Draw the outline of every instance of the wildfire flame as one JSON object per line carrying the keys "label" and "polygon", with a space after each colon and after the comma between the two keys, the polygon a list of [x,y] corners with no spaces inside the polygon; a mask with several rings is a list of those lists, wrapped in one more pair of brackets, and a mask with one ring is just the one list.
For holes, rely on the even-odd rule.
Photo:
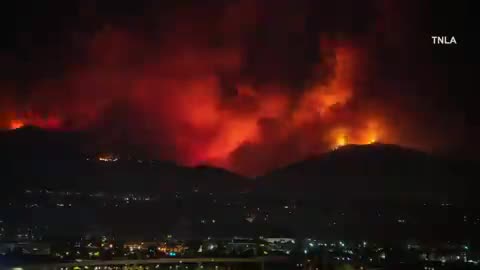
{"label": "wildfire flame", "polygon": [[[382,106],[364,106],[362,92],[368,85],[369,43],[357,37],[339,36],[319,36],[313,45],[312,33],[306,33],[303,21],[294,17],[288,31],[297,31],[302,40],[297,46],[281,48],[292,40],[281,34],[272,36],[276,42],[272,44],[268,37],[265,45],[262,38],[251,43],[261,21],[278,16],[268,16],[269,8],[248,1],[224,1],[226,6],[225,17],[215,16],[214,20],[205,20],[207,9],[194,9],[162,19],[162,38],[155,38],[140,31],[129,31],[127,27],[107,27],[89,35],[85,43],[74,47],[84,49],[85,60],[67,67],[59,80],[44,80],[29,82],[28,99],[11,106],[0,123],[2,128],[16,129],[28,124],[50,129],[73,129],[94,131],[97,143],[120,148],[129,145],[139,146],[139,152],[161,159],[173,160],[183,165],[205,164],[224,168],[247,175],[258,175],[278,167],[349,144],[371,144],[379,141],[392,142],[395,127],[383,118]],[[305,69],[290,78],[296,66],[288,64],[297,61]],[[115,158],[102,156],[98,160],[111,161]],[[304,49],[302,43],[309,43]],[[305,53],[305,48],[312,52]]]}
{"label": "wildfire flame", "polygon": [[21,128],[25,125],[23,121],[19,120],[14,119],[16,120],[11,120],[10,122],[9,129],[11,129],[12,130]]}
{"label": "wildfire flame", "polygon": [[8,129],[13,130],[21,128],[28,125],[42,128],[55,130],[56,129],[60,129],[62,126],[61,122],[62,122],[59,117],[41,117],[30,113],[26,115],[19,118],[15,118],[10,120],[8,124]]}
{"label": "wildfire flame", "polygon": [[[126,94],[134,105],[144,111],[146,118],[152,121],[153,127],[162,127],[162,133],[158,133],[165,141],[161,143],[175,145],[174,159],[186,165],[208,164],[250,174],[257,174],[265,170],[269,165],[253,163],[251,155],[258,156],[263,150],[268,155],[274,155],[280,158],[279,164],[285,164],[292,161],[295,156],[276,154],[291,137],[298,137],[295,147],[299,149],[296,155],[305,155],[337,148],[350,144],[369,144],[377,142],[380,137],[380,131],[387,129],[381,122],[368,120],[359,115],[354,119],[342,119],[339,115],[350,100],[354,97],[358,63],[357,56],[360,52],[351,47],[335,43],[330,49],[335,57],[333,75],[329,81],[316,82],[302,94],[296,106],[292,98],[281,91],[271,91],[283,87],[279,85],[264,86],[260,87],[245,83],[234,85],[238,93],[227,101],[222,97],[220,83],[217,77],[208,75],[183,80],[161,79],[145,74],[134,84],[132,90]],[[69,119],[61,115],[51,115],[47,117],[40,117],[32,112],[10,121],[9,129],[16,129],[28,124],[53,129],[62,128],[62,123]],[[100,161],[115,161],[111,156],[99,156]],[[186,63],[188,68],[196,70],[195,63]],[[152,91],[158,88],[173,89],[165,92]],[[156,138],[146,143],[154,145],[160,142]],[[318,136],[318,132],[327,132],[327,137]],[[102,116],[86,117],[93,120],[90,124]],[[322,148],[322,144],[329,144],[328,148]],[[263,159],[273,159],[266,155]],[[78,81],[81,86],[84,80]],[[255,105],[250,108],[248,104]]]}
{"label": "wildfire flame", "polygon": [[336,148],[344,146],[347,144],[347,140],[346,136],[341,136],[337,138],[336,144]]}

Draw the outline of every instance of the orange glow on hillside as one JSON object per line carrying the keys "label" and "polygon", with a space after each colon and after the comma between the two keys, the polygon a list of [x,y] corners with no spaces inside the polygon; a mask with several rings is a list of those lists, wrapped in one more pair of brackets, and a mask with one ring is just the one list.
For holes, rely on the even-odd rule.
{"label": "orange glow on hillside", "polygon": [[36,115],[32,114],[28,114],[26,115],[22,115],[21,117],[10,120],[8,124],[8,129],[13,130],[21,128],[25,126],[35,126],[40,128],[51,129],[58,129],[62,128],[61,120],[59,118],[55,117],[40,117]]}
{"label": "orange glow on hillside", "polygon": [[339,147],[345,146],[347,144],[347,140],[346,136],[342,135],[338,137],[336,141],[336,145],[337,149]]}
{"label": "orange glow on hillside", "polygon": [[12,130],[21,128],[25,125],[23,121],[19,120],[12,120],[11,119],[9,128]]}
{"label": "orange glow on hillside", "polygon": [[[132,137],[146,145],[167,145],[162,149],[175,149],[165,156],[187,166],[203,164],[220,167],[250,175],[260,174],[274,166],[284,165],[309,155],[326,151],[350,144],[370,144],[382,139],[385,126],[371,120],[373,113],[350,112],[349,104],[355,97],[357,79],[362,75],[359,57],[364,51],[343,42],[327,42],[321,46],[329,56],[329,65],[314,67],[312,79],[306,88],[297,96],[290,94],[296,92],[280,83],[258,85],[248,81],[232,81],[227,96],[221,80],[216,74],[218,68],[230,70],[240,69],[239,52],[228,50],[218,52],[189,47],[167,48],[174,53],[167,56],[173,61],[162,62],[135,75],[132,83],[108,85],[112,89],[117,89],[114,93],[101,93],[97,99],[102,100],[109,95],[125,97],[140,114],[125,120],[134,121],[119,124],[131,125]],[[96,102],[97,108],[82,103],[71,108],[70,114],[52,113],[45,117],[31,112],[19,114],[10,124],[11,130],[26,125],[30,125],[51,129],[63,128],[63,123],[69,123],[69,116],[74,118],[76,124],[88,122],[92,127],[108,107],[101,107],[109,102]],[[115,73],[88,70],[76,73],[71,84],[83,89],[95,89],[95,84],[89,87],[88,83],[104,82]],[[114,156],[98,156],[99,161],[116,161]],[[142,126],[136,124],[144,120],[148,122],[148,130],[142,130]],[[320,75],[326,67],[330,69],[330,75],[324,78]],[[76,116],[78,112],[89,112],[83,117]],[[176,62],[175,57],[183,60]],[[121,88],[125,85],[132,88]]]}

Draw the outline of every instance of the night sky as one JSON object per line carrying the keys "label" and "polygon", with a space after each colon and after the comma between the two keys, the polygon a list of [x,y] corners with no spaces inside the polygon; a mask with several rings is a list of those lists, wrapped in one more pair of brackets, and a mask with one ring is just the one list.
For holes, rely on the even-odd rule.
{"label": "night sky", "polygon": [[[476,83],[473,78],[473,23],[471,19],[472,5],[466,1],[446,1],[424,0],[415,1],[301,0],[161,1],[65,0],[19,1],[0,7],[2,38],[0,53],[0,128],[11,129],[30,124],[53,130],[87,131],[93,134],[97,145],[123,148],[156,158],[172,160],[185,165],[205,164],[222,167],[247,175],[255,175],[349,143],[360,144],[379,142],[398,144],[422,150],[451,155],[476,156],[478,145]],[[454,36],[458,45],[433,45],[431,35]]]}

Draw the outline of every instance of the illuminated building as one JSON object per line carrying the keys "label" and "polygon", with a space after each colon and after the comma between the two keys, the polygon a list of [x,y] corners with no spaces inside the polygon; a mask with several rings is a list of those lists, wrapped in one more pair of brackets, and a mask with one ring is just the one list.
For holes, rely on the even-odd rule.
{"label": "illuminated building", "polygon": [[51,248],[49,243],[41,242],[34,242],[26,241],[24,242],[6,242],[0,243],[0,254],[7,254],[15,251],[19,251],[23,254],[28,255],[50,255],[51,253]]}

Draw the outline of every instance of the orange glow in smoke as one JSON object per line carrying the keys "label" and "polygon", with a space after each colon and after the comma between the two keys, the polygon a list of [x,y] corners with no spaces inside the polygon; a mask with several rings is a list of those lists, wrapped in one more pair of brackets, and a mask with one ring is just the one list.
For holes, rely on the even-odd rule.
{"label": "orange glow in smoke", "polygon": [[331,148],[336,149],[342,146],[349,144],[355,144],[359,145],[368,144],[373,144],[385,140],[385,127],[381,125],[379,121],[367,121],[366,125],[354,128],[348,128],[344,127],[338,128],[333,129],[328,137],[331,142]]}
{"label": "orange glow in smoke", "polygon": [[381,135],[385,135],[384,127],[382,131],[382,127],[378,121],[369,121],[366,126],[365,130],[363,132],[364,134],[361,139],[364,145],[365,144],[371,144],[376,143],[381,139],[380,137]]}
{"label": "orange glow in smoke", "polygon": [[28,125],[30,126],[34,126],[47,129],[57,129],[61,128],[61,122],[59,118],[53,117],[43,117],[35,116],[29,113],[26,117],[16,118],[9,121],[8,127],[11,131],[12,130],[18,129]]}
{"label": "orange glow in smoke", "polygon": [[14,119],[16,120],[12,120],[11,119],[9,128],[12,130],[21,128],[25,125],[23,121],[19,120]]}
{"label": "orange glow in smoke", "polygon": [[[327,151],[349,144],[369,144],[386,140],[387,124],[376,119],[381,109],[350,105],[358,103],[358,81],[363,79],[365,51],[362,46],[356,47],[349,41],[325,41],[320,38],[322,60],[306,77],[303,89],[294,89],[282,80],[258,83],[253,73],[239,76],[245,69],[245,53],[241,45],[212,48],[209,36],[182,35],[176,36],[174,31],[166,44],[155,46],[150,50],[129,33],[111,30],[98,32],[87,55],[92,66],[82,66],[58,85],[48,81],[36,91],[32,91],[31,106],[43,113],[36,113],[12,110],[2,123],[13,130],[28,124],[49,129],[62,129],[67,122],[69,128],[76,129],[109,130],[97,136],[109,146],[125,145],[124,141],[118,142],[114,136],[125,138],[129,144],[147,146],[146,153],[157,158],[175,161],[183,165],[195,165],[204,164],[223,168],[247,175],[259,175],[269,170]],[[135,68],[131,66],[131,59],[148,59],[147,63]],[[100,161],[113,161],[115,157],[99,156]],[[52,91],[58,88],[70,91]]]}
{"label": "orange glow in smoke", "polygon": [[347,143],[347,139],[345,135],[342,135],[338,137],[336,142],[336,146],[338,147],[345,146]]}
{"label": "orange glow in smoke", "polygon": [[[340,115],[350,100],[355,97],[355,81],[360,75],[357,56],[362,53],[359,49],[341,44],[332,44],[322,47],[332,53],[331,76],[315,81],[297,97],[290,96],[288,89],[281,85],[254,85],[247,82],[234,82],[235,94],[223,98],[220,80],[215,74],[215,68],[203,65],[209,61],[226,65],[223,53],[197,52],[204,58],[196,59],[194,50],[188,54],[190,58],[185,58],[166,71],[161,69],[171,63],[161,64],[159,69],[163,72],[172,72],[175,76],[162,77],[157,75],[158,69],[149,70],[144,74],[140,74],[131,89],[122,89],[120,84],[112,86],[116,94],[122,91],[137,108],[142,108],[145,118],[153,128],[160,127],[159,131],[153,129],[154,139],[145,144],[152,145],[166,143],[175,148],[174,159],[183,165],[194,165],[205,164],[224,168],[245,174],[254,175],[264,172],[270,164],[261,164],[272,159],[280,159],[275,164],[287,164],[305,156],[334,149],[350,144],[372,144],[383,138],[381,131],[386,128],[357,111],[353,117]],[[33,113],[25,113],[10,122],[10,129],[16,129],[28,124],[51,129],[62,128],[61,115],[55,116],[41,117]],[[301,149],[294,155],[282,150],[291,138],[295,138],[297,144],[293,146]],[[261,162],[239,166],[241,162],[248,162],[264,154]],[[111,75],[93,74],[88,71],[82,76],[103,78]],[[85,105],[82,110],[92,112],[98,116],[102,113]],[[89,80],[75,78],[75,82],[81,86]],[[142,139],[144,133],[140,130],[134,135]],[[235,69],[237,62],[233,61],[228,69]],[[98,160],[111,161],[111,157],[102,157]],[[79,120],[95,119],[90,116]],[[86,85],[85,89],[94,88]],[[322,70],[314,70],[320,74]]]}
{"label": "orange glow in smoke", "polygon": [[301,100],[301,106],[294,114],[295,122],[302,124],[309,122],[316,121],[330,117],[335,117],[335,108],[339,109],[347,103],[352,98],[354,90],[354,81],[356,74],[356,52],[353,48],[347,47],[339,47],[333,49],[335,57],[334,64],[335,66],[333,78],[327,82],[319,82],[314,84],[312,88],[307,91]]}
{"label": "orange glow in smoke", "polygon": [[349,129],[345,128],[336,128],[330,131],[329,140],[331,140],[331,149],[337,149],[350,143],[348,135],[349,135]]}

